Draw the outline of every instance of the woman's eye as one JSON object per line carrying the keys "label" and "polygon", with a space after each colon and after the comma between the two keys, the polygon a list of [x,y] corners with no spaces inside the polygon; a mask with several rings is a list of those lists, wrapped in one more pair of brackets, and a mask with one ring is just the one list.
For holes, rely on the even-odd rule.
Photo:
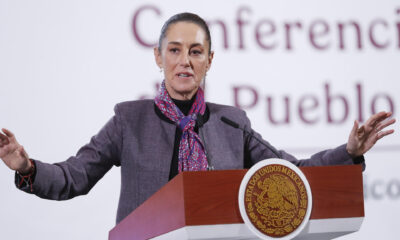
{"label": "woman's eye", "polygon": [[177,48],[172,48],[171,47],[170,52],[175,53],[176,53],[180,50]]}
{"label": "woman's eye", "polygon": [[202,52],[199,50],[193,50],[192,49],[191,54],[196,55],[200,55]]}

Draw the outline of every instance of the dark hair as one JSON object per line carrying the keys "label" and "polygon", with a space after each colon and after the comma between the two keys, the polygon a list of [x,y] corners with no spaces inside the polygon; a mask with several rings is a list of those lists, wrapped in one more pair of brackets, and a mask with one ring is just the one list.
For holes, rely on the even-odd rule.
{"label": "dark hair", "polygon": [[202,28],[203,30],[206,34],[207,39],[206,39],[209,44],[209,48],[208,53],[209,55],[211,52],[211,37],[209,29],[206,22],[200,17],[197,15],[192,13],[186,12],[182,13],[181,13],[174,15],[167,20],[164,24],[161,30],[160,36],[159,38],[158,49],[161,50],[161,45],[162,41],[166,36],[166,34],[168,30],[171,25],[180,22],[190,22],[195,24]]}

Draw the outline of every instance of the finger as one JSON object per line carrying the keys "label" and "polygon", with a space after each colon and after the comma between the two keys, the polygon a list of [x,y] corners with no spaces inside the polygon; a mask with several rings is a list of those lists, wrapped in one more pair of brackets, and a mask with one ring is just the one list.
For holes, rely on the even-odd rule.
{"label": "finger", "polygon": [[355,136],[357,134],[358,126],[359,125],[357,120],[355,120],[354,123],[353,127],[351,131],[351,134]]}
{"label": "finger", "polygon": [[0,141],[4,139],[7,139],[8,137],[2,133],[0,131]]}
{"label": "finger", "polygon": [[3,139],[0,141],[2,145],[6,145],[9,144],[9,139],[7,138],[5,139]]}
{"label": "finger", "polygon": [[388,117],[392,116],[393,113],[391,112],[387,112],[386,115],[386,117]]}
{"label": "finger", "polygon": [[355,120],[354,121],[353,129],[351,131],[355,133],[357,133],[358,127],[358,122],[359,121]]}
{"label": "finger", "polygon": [[382,128],[379,129],[378,127],[380,126],[381,122],[387,119],[387,117],[389,117],[393,114],[390,112],[379,112],[368,119],[367,123],[363,126],[365,126],[365,133],[367,136],[373,133],[375,133],[379,132]]}
{"label": "finger", "polygon": [[378,137],[377,135],[378,140],[384,137],[393,133],[394,133],[394,129],[390,129],[392,130],[383,131],[378,133]]}
{"label": "finger", "polygon": [[360,139],[361,138],[365,135],[365,126],[364,125],[362,126],[358,129],[357,130],[357,135]]}
{"label": "finger", "polygon": [[378,132],[387,127],[388,126],[389,126],[395,123],[396,121],[396,119],[392,119],[388,120],[377,125],[376,127],[376,131]]}
{"label": "finger", "polygon": [[0,134],[0,143],[4,145],[8,144],[9,142],[9,140],[7,136],[6,136],[1,133]]}
{"label": "finger", "polygon": [[377,118],[376,124],[377,122],[377,125],[382,122],[387,121],[392,115],[392,113],[390,112],[386,112],[386,115],[383,116],[378,119]]}
{"label": "finger", "polygon": [[7,136],[10,138],[14,137],[14,135],[10,130],[3,128],[2,130],[6,135]]}
{"label": "finger", "polygon": [[379,121],[379,120],[383,119],[381,120],[385,119],[388,113],[383,111],[381,112],[380,112],[371,116],[367,121],[365,124],[365,125],[374,127]]}
{"label": "finger", "polygon": [[386,119],[391,117],[392,116],[392,112],[384,112],[385,114],[384,115],[379,117],[378,121],[382,121]]}

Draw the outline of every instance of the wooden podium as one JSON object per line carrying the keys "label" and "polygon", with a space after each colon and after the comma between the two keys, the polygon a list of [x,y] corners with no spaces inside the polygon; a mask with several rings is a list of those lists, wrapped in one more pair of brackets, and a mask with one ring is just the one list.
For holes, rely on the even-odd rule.
{"label": "wooden podium", "polygon": [[[109,232],[109,240],[160,239],[258,239],[244,224],[239,211],[238,202],[238,194],[240,183],[247,170],[225,170],[223,171],[193,172],[183,172],[173,179],[123,220]],[[310,184],[313,200],[312,210],[309,222],[300,234],[294,239],[330,239],[359,230],[364,216],[362,173],[361,165],[343,166],[300,167]]]}

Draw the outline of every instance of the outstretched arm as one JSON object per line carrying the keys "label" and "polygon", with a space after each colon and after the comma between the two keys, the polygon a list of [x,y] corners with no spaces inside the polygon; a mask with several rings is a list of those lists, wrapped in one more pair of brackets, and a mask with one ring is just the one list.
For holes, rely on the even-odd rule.
{"label": "outstretched arm", "polygon": [[[347,144],[344,144],[334,149],[325,150],[312,155],[310,159],[304,160],[299,160],[284,151],[279,151],[280,156],[277,156],[267,148],[263,146],[257,141],[250,137],[247,137],[246,144],[247,154],[245,158],[250,162],[247,166],[250,166],[263,159],[280,157],[289,161],[298,166],[313,166],[334,165],[363,164],[363,169],[365,166],[363,155],[364,154],[375,145],[378,140],[394,132],[394,130],[384,130],[389,126],[395,123],[396,120],[391,118],[392,113],[388,112],[380,112],[370,117],[364,125],[359,128],[357,120],[352,128]],[[261,139],[260,135],[252,130],[250,124],[250,122],[246,117],[247,121],[246,127]],[[267,141],[266,144],[270,144]]]}
{"label": "outstretched arm", "polygon": [[40,197],[48,199],[63,200],[72,198],[79,195],[86,194],[109,169],[114,165],[120,165],[119,161],[120,149],[122,143],[121,136],[121,126],[119,122],[117,114],[111,118],[98,134],[92,137],[91,141],[80,149],[76,156],[71,157],[66,161],[50,164],[35,160],[30,159],[24,149],[17,141],[14,135],[8,129],[2,129],[3,133],[0,132],[0,157],[9,168],[16,171],[15,180],[17,187],[26,192],[35,194]]}

